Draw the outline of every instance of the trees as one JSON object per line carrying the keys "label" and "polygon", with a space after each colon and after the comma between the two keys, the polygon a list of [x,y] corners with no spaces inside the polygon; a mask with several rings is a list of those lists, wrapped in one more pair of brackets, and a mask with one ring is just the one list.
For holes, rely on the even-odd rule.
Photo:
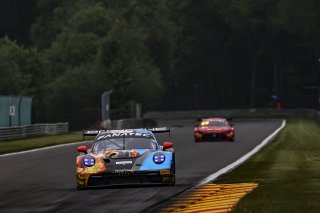
{"label": "trees", "polygon": [[8,95],[12,94],[31,95],[35,93],[41,89],[41,85],[42,75],[41,70],[42,66],[41,61],[35,50],[31,49],[26,49],[18,45],[15,41],[11,41],[8,37],[3,37],[5,38],[0,38],[0,78],[2,79],[0,87],[0,93]]}
{"label": "trees", "polygon": [[[230,107],[267,107],[271,95],[276,94],[281,96],[288,106],[300,106],[306,103],[305,94],[304,85],[312,85],[320,68],[317,59],[318,45],[316,41],[318,36],[318,6],[314,1],[310,1],[306,4],[296,1],[264,0],[260,1],[244,0],[228,0],[224,1],[214,0],[203,2],[189,0],[172,3],[175,9],[175,21],[178,28],[176,54],[174,58],[177,75],[176,83],[184,93],[194,94],[196,90],[201,102],[205,102],[207,107],[213,108]],[[189,100],[187,107],[193,105]],[[188,95],[186,99],[192,100]],[[318,100],[314,96],[312,100]],[[309,74],[305,75],[307,69]]]}
{"label": "trees", "polygon": [[35,119],[40,119],[43,115],[43,109],[42,111],[44,96],[44,84],[46,77],[43,67],[44,66],[41,57],[38,52],[34,49],[27,49],[20,46],[14,41],[12,41],[7,37],[3,37],[5,38],[0,38],[0,77],[1,81],[0,88],[0,95],[26,95],[33,96],[33,106],[39,109]]}
{"label": "trees", "polygon": [[[14,32],[8,31],[8,38],[2,38],[0,57],[1,76],[8,80],[0,86],[2,93],[8,93],[9,88],[17,93],[34,94],[34,100],[39,100],[37,109],[48,109],[40,115],[42,120],[62,120],[66,118],[74,123],[92,123],[100,117],[100,94],[112,88],[111,103],[114,119],[130,116],[132,101],[140,102],[148,109],[170,109],[231,108],[266,107],[272,94],[282,96],[286,106],[317,106],[314,92],[320,81],[320,55],[318,4],[313,0],[303,3],[297,0],[263,0],[259,1],[247,0],[216,0],[204,1],[188,0],[184,1],[170,0],[159,1],[153,0],[72,0],[68,1],[56,0],[35,0],[36,13],[31,9],[25,14],[38,14],[34,17],[28,17],[27,21],[34,20],[30,32],[32,36],[32,47],[28,49],[16,44],[29,43],[23,40],[15,42],[8,39],[14,37]],[[78,106],[77,109],[68,106]]]}
{"label": "trees", "polygon": [[278,76],[280,71],[279,68],[278,61],[281,56],[279,49],[281,49],[281,44],[279,40],[279,34],[278,30],[274,25],[272,19],[277,14],[276,5],[277,0],[264,0],[260,1],[244,0],[237,1],[235,0],[221,1],[212,1],[212,5],[219,16],[222,17],[226,24],[232,28],[231,34],[232,33],[229,43],[232,52],[228,53],[232,55],[238,54],[238,64],[240,64],[240,70],[241,74],[239,78],[243,75],[245,75],[247,84],[242,86],[243,89],[247,87],[247,94],[241,94],[250,96],[248,103],[246,103],[251,107],[262,106],[267,102],[265,101],[256,99],[261,96],[266,100],[274,93],[280,95],[281,93],[279,86],[280,82]]}
{"label": "trees", "polygon": [[288,79],[288,84],[290,84],[290,90],[294,89],[295,96],[291,94],[290,101],[293,105],[298,98],[301,102],[298,104],[302,104],[319,107],[320,89],[320,43],[319,39],[320,33],[320,16],[319,12],[320,6],[318,1],[312,0],[305,2],[294,0],[289,1],[279,0],[277,6],[279,13],[275,20],[278,26],[290,35],[288,39],[291,45],[291,51],[288,53],[289,59],[286,64],[288,71],[290,71],[290,79]]}
{"label": "trees", "polygon": [[[168,57],[168,39],[159,30],[159,26],[166,28],[161,22],[160,17],[156,16],[151,10],[161,4],[156,1],[148,4],[137,1],[131,1],[127,4],[115,4],[111,1],[84,1],[77,1],[76,10],[72,4],[59,1],[51,1],[55,3],[55,9],[50,8],[39,17],[33,28],[33,32],[41,32],[44,21],[49,28],[50,36],[45,33],[38,39],[36,38],[35,42],[41,50],[44,59],[46,63],[46,71],[51,78],[47,88],[49,111],[54,113],[48,113],[48,118],[53,119],[68,117],[72,120],[77,120],[81,115],[86,117],[85,119],[92,123],[94,118],[99,119],[100,96],[104,91],[113,89],[111,100],[113,112],[121,112],[111,114],[116,118],[130,116],[132,101],[142,102],[145,107],[151,106],[155,101],[159,100],[163,86],[160,71],[168,66],[168,58],[164,59],[162,56]],[[85,109],[91,109],[92,116],[80,110],[76,112],[62,103],[78,104]],[[74,77],[80,79],[80,76],[91,76],[84,81],[74,81]],[[81,94],[65,95],[72,91],[72,87]],[[151,15],[148,19],[149,24],[145,22],[145,14]],[[38,2],[42,8],[48,4]],[[88,101],[83,101],[84,97]]]}
{"label": "trees", "polygon": [[6,37],[0,40],[0,68],[1,70],[0,75],[2,82],[0,86],[0,90],[1,94],[10,94],[21,93],[19,92],[25,93],[24,89],[28,88],[30,84],[30,76],[28,73],[24,73],[21,66],[23,66],[24,55],[27,53],[14,42]]}

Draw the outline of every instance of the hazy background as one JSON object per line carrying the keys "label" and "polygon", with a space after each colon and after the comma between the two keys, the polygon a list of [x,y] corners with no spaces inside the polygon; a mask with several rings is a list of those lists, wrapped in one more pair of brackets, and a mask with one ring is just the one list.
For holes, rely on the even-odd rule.
{"label": "hazy background", "polygon": [[93,125],[101,120],[101,93],[111,89],[111,119],[130,117],[133,103],[141,103],[144,112],[154,110],[177,110],[255,108],[275,107],[270,96],[278,95],[283,108],[308,108],[319,109],[320,84],[320,5],[318,0],[209,0],[205,1],[193,0],[12,0],[0,0],[0,95],[27,95],[33,97],[33,122],[49,122],[68,121],[72,130]]}

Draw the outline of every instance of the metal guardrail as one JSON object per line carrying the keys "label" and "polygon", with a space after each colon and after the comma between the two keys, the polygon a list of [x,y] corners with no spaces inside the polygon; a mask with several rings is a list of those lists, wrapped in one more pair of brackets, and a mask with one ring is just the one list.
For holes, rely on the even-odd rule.
{"label": "metal guardrail", "polygon": [[243,118],[290,118],[301,117],[312,118],[316,119],[320,122],[320,112],[315,110],[306,108],[298,109],[280,109],[280,110],[272,108],[258,108],[256,109],[242,109],[220,110],[215,110],[181,111],[159,111],[149,112],[144,115],[144,118],[149,119],[171,119],[192,118],[215,117],[222,117]]}
{"label": "metal guardrail", "polygon": [[157,127],[157,120],[187,119],[192,119],[208,117],[215,117],[238,118],[242,119],[271,118],[300,118],[298,117],[307,118],[312,118],[318,120],[320,123],[320,112],[315,110],[306,108],[304,109],[280,109],[282,110],[271,108],[259,108],[255,109],[241,109],[219,110],[208,110],[174,111],[158,111],[148,112],[144,114],[144,119],[136,120],[138,119],[130,119],[110,120],[102,122],[101,126],[107,129],[141,128],[152,127]]}
{"label": "metal guardrail", "polygon": [[47,123],[43,124],[37,124],[24,126],[10,127],[0,128],[0,141],[3,140],[7,140],[23,138],[30,136],[51,135],[66,133],[70,130],[68,130],[69,126],[68,123],[56,123],[54,124]]}

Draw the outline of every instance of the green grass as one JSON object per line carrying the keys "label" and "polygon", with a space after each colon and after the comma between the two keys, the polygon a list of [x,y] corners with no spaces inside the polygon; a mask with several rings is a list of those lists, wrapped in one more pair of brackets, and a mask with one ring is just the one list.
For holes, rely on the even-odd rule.
{"label": "green grass", "polygon": [[22,139],[6,141],[0,141],[0,154],[2,154],[21,151],[27,150],[44,147],[61,144],[68,143],[70,143],[83,140],[82,133],[69,133],[67,134],[56,135],[46,136],[41,136]]}
{"label": "green grass", "polygon": [[319,212],[320,207],[320,124],[312,120],[303,119],[295,120],[289,120],[286,127],[280,133],[275,140],[250,159],[245,163],[233,171],[220,177],[215,183],[230,183],[253,182],[260,184],[257,188],[242,199],[232,212],[314,212]]}

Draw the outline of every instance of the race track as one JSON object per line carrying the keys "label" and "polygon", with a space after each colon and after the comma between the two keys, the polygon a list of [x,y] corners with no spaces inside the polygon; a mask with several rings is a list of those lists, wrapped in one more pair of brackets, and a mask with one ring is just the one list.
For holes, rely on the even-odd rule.
{"label": "race track", "polygon": [[[5,156],[0,156],[1,167],[0,180],[0,208],[2,213],[8,212],[12,213],[27,212],[97,212],[102,213],[145,212],[160,202],[179,193],[236,160],[251,150],[281,125],[282,120],[267,120],[235,121],[236,137],[236,142],[216,142],[194,143],[193,134],[194,121],[190,120],[165,121],[159,124],[173,126],[170,139],[167,134],[159,135],[159,142],[168,141],[173,142],[176,152],[176,174],[177,182],[175,186],[114,187],[85,190],[76,190],[75,175],[75,158],[77,154],[76,147],[83,144],[70,145],[21,154]],[[91,142],[85,142],[88,146]]]}

